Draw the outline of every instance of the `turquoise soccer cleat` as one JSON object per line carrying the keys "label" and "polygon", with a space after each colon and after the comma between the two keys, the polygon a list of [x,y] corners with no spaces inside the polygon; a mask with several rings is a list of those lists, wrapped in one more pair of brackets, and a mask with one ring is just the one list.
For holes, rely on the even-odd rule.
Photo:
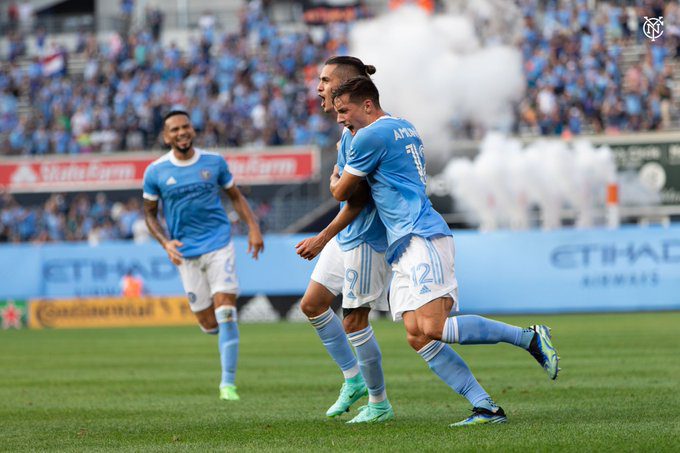
{"label": "turquoise soccer cleat", "polygon": [[498,406],[496,412],[483,408],[476,407],[472,409],[473,414],[464,420],[450,425],[448,426],[453,427],[469,426],[485,424],[498,424],[507,422],[507,418],[502,408]]}
{"label": "turquoise soccer cleat", "polygon": [[372,423],[385,422],[394,418],[394,413],[391,404],[386,400],[379,403],[368,403],[368,405],[360,407],[358,414],[351,420],[347,422],[348,424],[353,423]]}
{"label": "turquoise soccer cleat", "polygon": [[558,366],[559,358],[556,351],[551,342],[551,337],[550,328],[544,325],[535,325],[530,327],[535,333],[528,350],[532,355],[545,370],[551,380],[555,380],[560,370]]}
{"label": "turquoise soccer cleat", "polygon": [[341,388],[339,396],[335,403],[327,410],[326,415],[328,417],[335,417],[349,411],[350,406],[361,398],[367,395],[368,391],[362,376],[359,374],[357,379],[352,378],[344,382]]}
{"label": "turquoise soccer cleat", "polygon": [[225,385],[220,387],[220,400],[237,401],[241,399],[236,391],[236,385]]}

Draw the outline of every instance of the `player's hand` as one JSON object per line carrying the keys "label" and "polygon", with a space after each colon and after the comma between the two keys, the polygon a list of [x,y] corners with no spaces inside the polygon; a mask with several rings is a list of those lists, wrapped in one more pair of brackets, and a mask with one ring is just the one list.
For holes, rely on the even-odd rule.
{"label": "player's hand", "polygon": [[256,260],[258,259],[258,255],[264,250],[264,244],[262,236],[259,230],[255,229],[250,229],[248,237],[248,248],[247,252],[252,255],[252,258]]}
{"label": "player's hand", "polygon": [[311,238],[308,238],[300,242],[296,246],[296,253],[306,260],[311,260],[315,258],[321,251],[327,243],[328,241],[320,235],[318,235]]}
{"label": "player's hand", "polygon": [[171,240],[166,242],[164,248],[170,260],[176,265],[180,265],[182,262],[183,255],[177,248],[183,246],[183,243],[175,239]]}

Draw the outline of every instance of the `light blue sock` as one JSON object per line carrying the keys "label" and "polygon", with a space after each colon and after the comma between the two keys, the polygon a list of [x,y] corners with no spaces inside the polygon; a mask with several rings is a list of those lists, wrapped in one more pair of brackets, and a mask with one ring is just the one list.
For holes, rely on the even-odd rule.
{"label": "light blue sock", "polygon": [[230,385],[234,385],[237,365],[239,342],[239,332],[237,322],[237,311],[235,307],[227,306],[219,306],[215,311],[219,332],[218,341],[222,370],[221,386]]}
{"label": "light blue sock", "polygon": [[468,366],[464,361],[454,350],[444,343],[433,340],[417,352],[419,353],[428,364],[429,368],[452,389],[466,398],[475,407],[482,407],[493,411],[496,406],[487,393],[476,380]]}
{"label": "light blue sock", "polygon": [[463,315],[447,318],[442,334],[442,341],[446,343],[473,344],[494,344],[500,342],[508,343],[528,349],[530,342],[534,335],[534,331],[530,329],[525,329],[475,315]]}
{"label": "light blue sock", "polygon": [[327,351],[343,372],[344,377],[347,379],[357,375],[359,372],[356,359],[350,346],[343,328],[342,322],[334,312],[329,308],[326,312],[317,317],[309,318],[310,322],[315,329]]}
{"label": "light blue sock", "polygon": [[348,334],[349,340],[354,347],[357,355],[359,367],[367,386],[369,394],[369,402],[374,403],[378,403],[386,400],[385,381],[381,362],[382,358],[381,352],[372,328],[370,325],[364,329]]}

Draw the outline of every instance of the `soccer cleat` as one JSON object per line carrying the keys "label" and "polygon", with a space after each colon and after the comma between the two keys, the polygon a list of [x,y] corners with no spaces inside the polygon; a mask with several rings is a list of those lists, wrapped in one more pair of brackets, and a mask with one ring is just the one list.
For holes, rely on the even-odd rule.
{"label": "soccer cleat", "polygon": [[367,395],[368,391],[364,381],[360,374],[354,383],[354,379],[346,380],[342,385],[339,396],[335,403],[327,410],[326,415],[328,417],[335,417],[341,415],[346,412],[348,412],[351,405],[361,398]]}
{"label": "soccer cleat", "polygon": [[532,339],[528,350],[531,354],[545,370],[548,375],[551,379],[555,380],[560,370],[558,366],[559,360],[557,353],[552,344],[550,330],[547,326],[541,325],[535,325],[530,327],[535,333]]}
{"label": "soccer cleat", "polygon": [[225,385],[220,387],[220,399],[222,400],[237,401],[241,399],[236,391],[236,385]]}
{"label": "soccer cleat", "polygon": [[360,407],[358,414],[354,418],[347,422],[348,424],[353,423],[375,423],[388,421],[394,418],[394,413],[389,401],[385,400],[379,403],[368,403],[368,405]]}
{"label": "soccer cleat", "polygon": [[507,423],[507,418],[502,408],[500,407],[494,412],[485,408],[476,407],[472,409],[472,415],[462,421],[448,425],[451,427],[470,426],[474,425]]}

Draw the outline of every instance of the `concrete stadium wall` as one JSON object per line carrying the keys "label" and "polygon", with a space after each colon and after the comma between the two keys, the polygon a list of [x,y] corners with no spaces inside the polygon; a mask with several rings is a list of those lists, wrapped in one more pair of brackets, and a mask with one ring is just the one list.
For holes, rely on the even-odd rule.
{"label": "concrete stadium wall", "polygon": [[[619,311],[680,309],[680,224],[668,227],[575,230],[478,233],[467,231],[455,232],[456,248],[456,271],[460,287],[461,306],[464,312],[496,313]],[[149,295],[181,295],[183,291],[176,268],[170,264],[163,250],[155,242],[141,245],[125,242],[105,244],[94,247],[84,244],[0,245],[0,299],[64,298],[118,295],[121,276],[129,269],[134,269],[144,279]],[[315,262],[308,262],[297,257],[293,248],[304,236],[266,236],[266,251],[257,262],[246,256],[245,238],[236,238],[237,267],[243,296],[265,295],[274,300],[296,298],[303,294]]]}

